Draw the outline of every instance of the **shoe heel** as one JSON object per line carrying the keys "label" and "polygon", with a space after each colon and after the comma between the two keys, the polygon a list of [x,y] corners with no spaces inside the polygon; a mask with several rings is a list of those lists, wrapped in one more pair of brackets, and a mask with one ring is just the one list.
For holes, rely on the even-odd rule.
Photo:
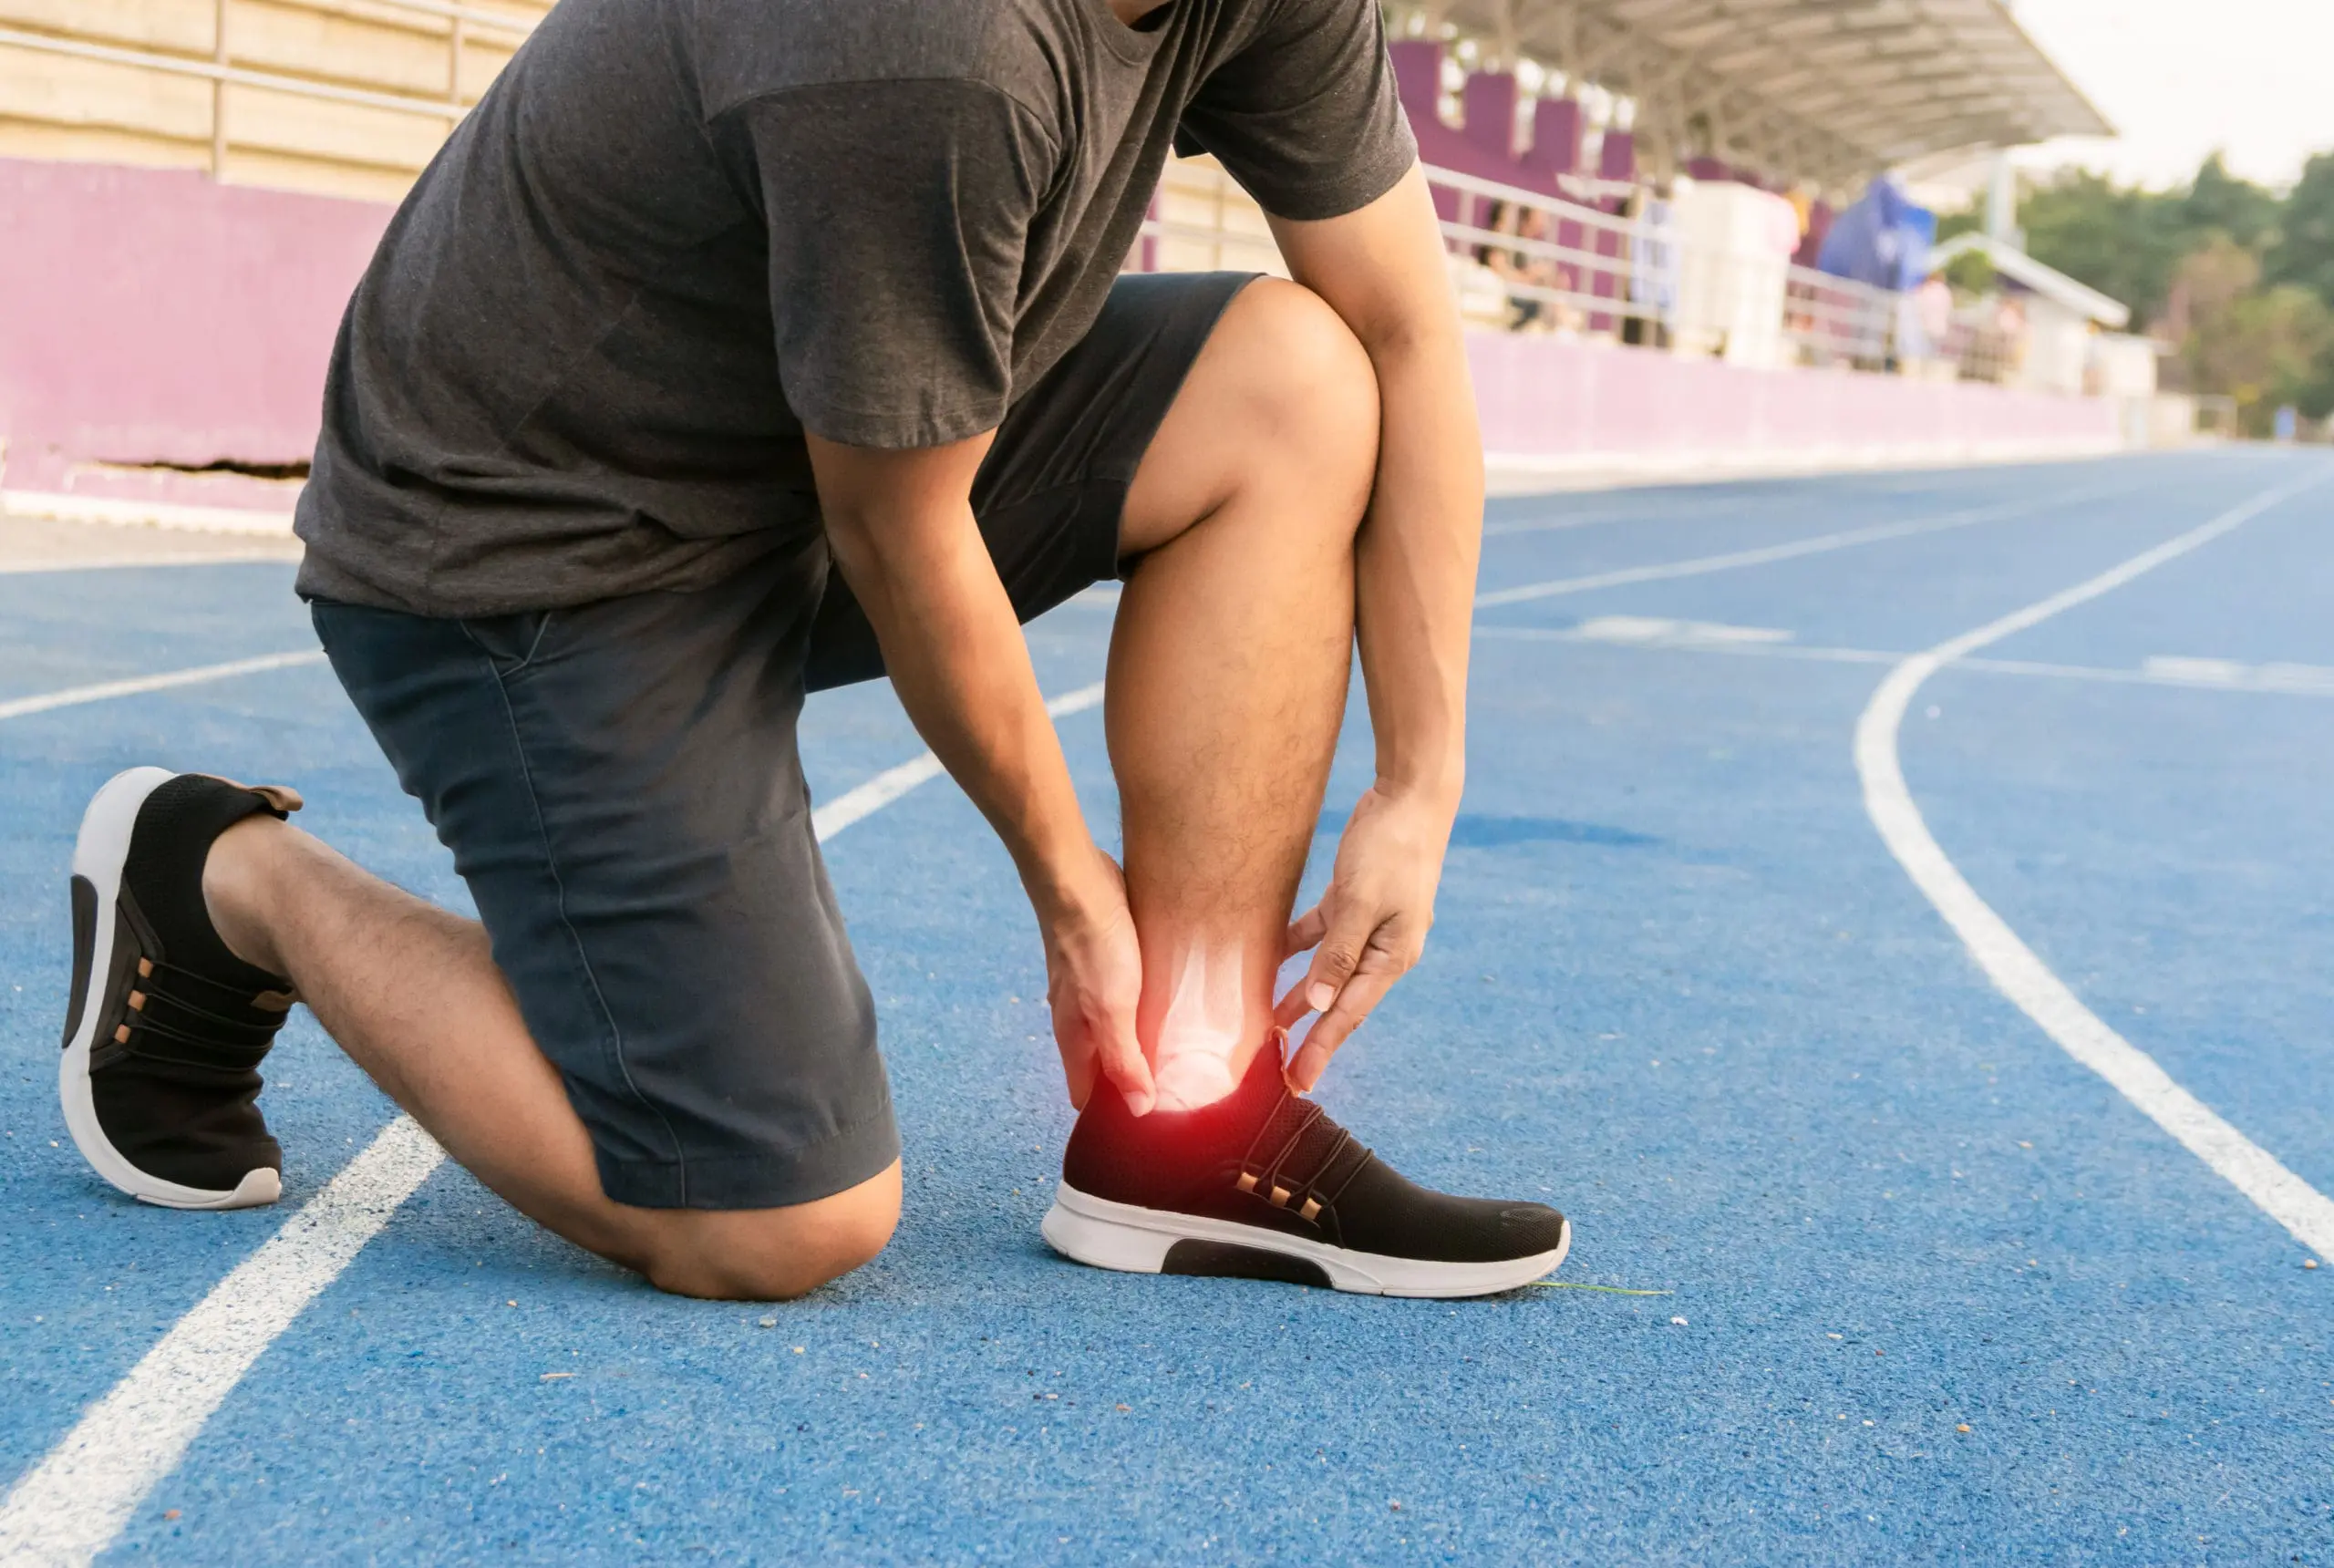
{"label": "shoe heel", "polygon": [[1169,1252],[1179,1238],[1170,1234],[1078,1213],[1057,1200],[1040,1224],[1041,1236],[1052,1248],[1070,1259],[1089,1265],[1127,1272],[1161,1274]]}

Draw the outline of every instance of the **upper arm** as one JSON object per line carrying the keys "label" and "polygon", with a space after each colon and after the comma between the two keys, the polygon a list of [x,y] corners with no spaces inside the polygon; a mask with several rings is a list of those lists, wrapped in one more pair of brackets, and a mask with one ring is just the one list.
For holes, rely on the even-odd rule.
{"label": "upper arm", "polygon": [[862,533],[889,530],[893,523],[914,531],[924,520],[968,515],[971,486],[995,436],[986,432],[964,439],[920,449],[889,449],[846,445],[811,435],[805,437],[822,510],[831,531]]}
{"label": "upper arm", "polygon": [[970,505],[970,490],[995,433],[985,432],[965,439],[920,449],[886,449],[842,445],[813,436],[806,437],[824,529],[836,565],[865,604],[887,598],[883,586],[904,563],[919,563],[945,574],[989,559]]}
{"label": "upper arm", "polygon": [[780,378],[788,404],[806,430],[833,442],[883,449],[937,447],[993,428],[1002,418],[1012,387],[1012,351],[1026,235],[1059,154],[1047,132],[1017,103],[977,83],[946,79],[841,83],[789,89],[738,106],[768,231],[769,299]]}
{"label": "upper arm", "polygon": [[1268,212],[1286,218],[1316,221],[1350,212],[1382,196],[1416,160],[1416,144],[1398,98],[1377,0],[1280,0],[1230,57],[1215,63],[1181,113],[1179,140],[1213,153]]}

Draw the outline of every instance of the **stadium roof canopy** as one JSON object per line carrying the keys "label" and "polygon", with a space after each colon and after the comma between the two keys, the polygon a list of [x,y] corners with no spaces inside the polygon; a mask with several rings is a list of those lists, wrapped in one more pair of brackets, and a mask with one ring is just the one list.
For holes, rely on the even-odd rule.
{"label": "stadium roof canopy", "polygon": [[1694,150],[1763,165],[1776,173],[1843,181],[1949,150],[2021,145],[2064,134],[2112,135],[2112,128],[2026,35],[2001,0],[1450,0],[1424,8],[1427,15],[1487,40],[1507,59],[1527,57],[1635,99],[1637,129],[1681,157]]}

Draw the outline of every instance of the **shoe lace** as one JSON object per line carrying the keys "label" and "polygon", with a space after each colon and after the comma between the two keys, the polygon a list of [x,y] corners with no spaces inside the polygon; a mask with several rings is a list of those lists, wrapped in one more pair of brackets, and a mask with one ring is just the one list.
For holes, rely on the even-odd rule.
{"label": "shoe lace", "polygon": [[[198,972],[162,961],[141,957],[124,1017],[115,1030],[113,1044],[125,1051],[149,1059],[229,1070],[249,1070],[265,1055],[296,996],[294,993],[262,991],[248,996]],[[246,1017],[231,1016],[204,1003],[203,996],[243,1008]],[[173,1045],[200,1054],[190,1057],[166,1048]],[[158,1014],[153,1004],[165,1004],[168,1010]],[[251,1014],[274,1015],[254,1021]]]}
{"label": "shoe lace", "polygon": [[1242,1161],[1235,1184],[1241,1191],[1260,1194],[1275,1207],[1292,1208],[1301,1220],[1313,1223],[1323,1210],[1332,1206],[1369,1160],[1369,1150],[1313,1102],[1286,1094],[1254,1138]]}

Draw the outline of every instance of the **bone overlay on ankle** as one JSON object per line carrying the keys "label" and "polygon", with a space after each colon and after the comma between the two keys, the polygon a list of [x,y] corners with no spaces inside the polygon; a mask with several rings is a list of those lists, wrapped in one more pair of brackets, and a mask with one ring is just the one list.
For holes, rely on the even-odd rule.
{"label": "bone overlay on ankle", "polygon": [[1212,954],[1195,946],[1183,953],[1169,1004],[1161,1023],[1154,1055],[1153,1074],[1158,1111],[1187,1111],[1214,1103],[1231,1094],[1237,1086],[1231,1062],[1243,1042],[1243,954],[1234,947]]}

